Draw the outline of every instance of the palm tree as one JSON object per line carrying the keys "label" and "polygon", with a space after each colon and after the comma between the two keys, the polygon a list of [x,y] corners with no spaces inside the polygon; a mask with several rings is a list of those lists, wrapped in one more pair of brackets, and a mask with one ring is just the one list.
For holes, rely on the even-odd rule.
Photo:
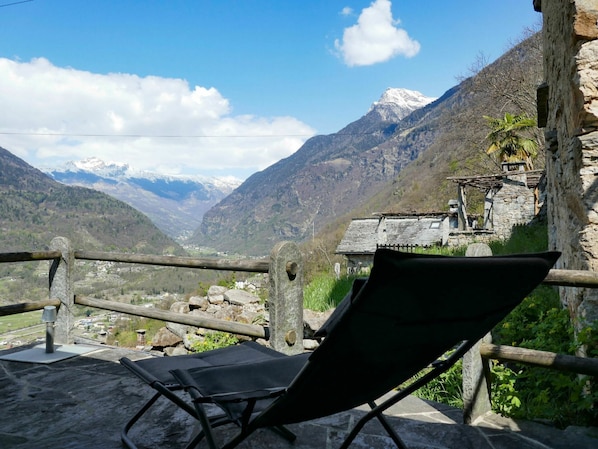
{"label": "palm tree", "polygon": [[496,118],[484,116],[487,121],[491,131],[485,138],[490,141],[490,145],[485,152],[488,154],[496,154],[499,162],[525,162],[527,170],[533,170],[533,159],[537,158],[538,150],[538,144],[536,140],[522,135],[527,131],[537,126],[536,120],[527,116],[526,114],[514,115],[505,112],[504,118]]}

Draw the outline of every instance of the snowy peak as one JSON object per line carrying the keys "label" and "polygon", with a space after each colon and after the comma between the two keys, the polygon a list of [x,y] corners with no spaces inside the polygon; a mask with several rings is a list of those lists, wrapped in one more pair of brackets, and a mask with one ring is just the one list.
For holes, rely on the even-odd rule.
{"label": "snowy peak", "polygon": [[436,98],[425,96],[419,92],[401,88],[387,88],[379,100],[373,103],[368,112],[377,112],[383,120],[393,121],[402,119],[414,111],[436,100]]}
{"label": "snowy peak", "polygon": [[95,156],[81,161],[71,161],[61,167],[42,170],[55,180],[64,184],[81,186],[101,191],[127,203],[145,214],[165,233],[181,242],[199,226],[204,213],[240,185],[241,181],[233,177],[219,177],[163,175],[149,172],[135,171],[127,164],[115,162],[106,163]]}
{"label": "snowy peak", "polygon": [[79,161],[71,161],[66,163],[63,171],[78,172],[88,172],[100,176],[112,178],[119,178],[127,175],[129,171],[129,167],[128,164],[112,162],[107,163],[96,157],[92,157]]}

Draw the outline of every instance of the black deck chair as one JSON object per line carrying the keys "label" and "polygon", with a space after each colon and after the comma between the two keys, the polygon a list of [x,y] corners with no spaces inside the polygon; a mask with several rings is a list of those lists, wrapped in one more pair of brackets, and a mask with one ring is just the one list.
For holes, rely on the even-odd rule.
{"label": "black deck chair", "polygon": [[[383,412],[427,382],[444,372],[515,307],[543,280],[560,254],[556,253],[467,258],[408,254],[382,249],[376,252],[371,273],[366,282],[358,282],[318,333],[324,340],[313,353],[293,356],[268,356],[252,361],[243,357],[232,363],[215,361],[214,366],[187,367],[173,366],[168,368],[178,384],[188,392],[202,430],[187,447],[194,447],[204,436],[211,449],[218,448],[212,429],[225,421],[233,422],[240,427],[240,432],[221,448],[233,448],[259,428],[279,428],[290,441],[294,436],[282,426],[327,416],[366,404],[372,409],[360,419],[340,447],[346,449],[366,423],[374,417],[379,420],[397,446],[402,449],[407,448],[384,417]],[[379,404],[374,401],[430,367],[429,371],[415,382]],[[206,404],[216,404],[225,413],[214,419],[210,418],[205,411]],[[220,357],[239,348],[221,349]],[[439,361],[440,356],[455,348],[451,356]]]}

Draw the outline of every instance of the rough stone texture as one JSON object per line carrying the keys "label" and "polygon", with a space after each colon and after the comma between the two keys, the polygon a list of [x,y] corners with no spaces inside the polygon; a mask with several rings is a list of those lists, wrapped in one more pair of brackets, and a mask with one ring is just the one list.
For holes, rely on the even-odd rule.
{"label": "rough stone texture", "polygon": [[188,313],[190,310],[189,304],[187,302],[177,301],[172,304],[170,308],[170,311],[177,313]]}
{"label": "rough stone texture", "polygon": [[535,204],[533,191],[527,187],[526,180],[526,175],[510,175],[503,180],[503,186],[493,197],[493,229],[497,237],[507,240],[510,236],[514,225],[521,224],[527,224],[532,221],[535,216]]}
{"label": "rough stone texture", "polygon": [[322,326],[332,313],[334,309],[332,309],[326,312],[316,312],[308,309],[304,309],[303,313],[304,327],[304,336],[307,338],[311,338],[318,329]]}
{"label": "rough stone texture", "polygon": [[172,332],[165,327],[160,329],[154,336],[151,343],[154,348],[162,348],[171,346],[175,346],[179,343],[182,342],[182,338]]}
{"label": "rough stone texture", "polygon": [[209,304],[207,297],[202,297],[194,296],[189,298],[189,306],[191,310],[198,309],[205,310],[208,308]]}
{"label": "rough stone texture", "polygon": [[224,301],[224,293],[226,292],[227,288],[222,286],[211,286],[208,290],[207,297],[210,304],[222,304]]}
{"label": "rough stone texture", "polygon": [[224,295],[224,299],[231,304],[236,305],[243,306],[259,302],[259,298],[252,294],[248,292],[242,290],[236,289],[225,291]]}
{"label": "rough stone texture", "polygon": [[[546,129],[547,155],[546,167],[547,177],[549,232],[550,247],[563,253],[555,268],[589,270],[596,271],[598,267],[598,159],[598,11],[595,0],[543,0],[541,6],[543,17],[544,61],[544,78],[549,87],[548,112]],[[581,327],[588,321],[598,318],[598,290],[560,287],[561,300],[568,307],[577,329]]]}
{"label": "rough stone texture", "polygon": [[[210,303],[206,297],[190,297],[187,303],[182,301],[173,303],[170,310],[180,313],[189,314],[210,320],[215,319],[264,326],[269,324],[269,313],[258,296],[249,292],[237,289],[230,289],[220,286],[211,286],[209,291],[213,297],[219,298],[216,304]],[[187,325],[174,323],[167,323],[165,327],[160,330],[152,340],[152,348],[167,355],[180,355],[190,350],[196,340],[203,338],[207,332],[211,331]],[[314,350],[317,346],[319,341],[313,340],[313,334],[325,321],[332,312],[316,312],[304,309],[304,324],[303,335],[298,334],[298,341],[304,343],[300,350]],[[238,335],[237,338],[242,341],[250,338]],[[269,345],[270,343],[264,340],[262,344]]]}

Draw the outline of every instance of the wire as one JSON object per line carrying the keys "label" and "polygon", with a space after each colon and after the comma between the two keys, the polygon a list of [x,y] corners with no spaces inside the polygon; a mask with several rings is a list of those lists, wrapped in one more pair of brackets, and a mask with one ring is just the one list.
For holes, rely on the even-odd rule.
{"label": "wire", "polygon": [[81,134],[59,133],[42,133],[20,132],[6,132],[0,131],[0,135],[11,135],[34,136],[46,136],[69,137],[112,137],[135,138],[253,138],[270,138],[293,137],[311,137],[314,135],[308,134],[296,134],[292,135],[288,134],[276,135],[198,135],[156,135],[134,134]]}
{"label": "wire", "polygon": [[22,1],[17,1],[9,3],[4,4],[0,4],[0,8],[5,7],[12,6],[25,3],[32,2],[35,0],[20,0]]}
{"label": "wire", "polygon": [[[20,132],[0,131],[0,135],[36,136],[73,137],[103,137],[126,138],[276,138],[293,137],[308,138],[318,136],[313,134],[278,134],[256,135],[157,135],[135,134],[85,134],[63,133],[46,133],[24,132]],[[342,132],[332,133],[333,136],[363,136],[380,134],[380,131],[375,131],[371,132],[362,132],[358,133],[346,132]]]}

